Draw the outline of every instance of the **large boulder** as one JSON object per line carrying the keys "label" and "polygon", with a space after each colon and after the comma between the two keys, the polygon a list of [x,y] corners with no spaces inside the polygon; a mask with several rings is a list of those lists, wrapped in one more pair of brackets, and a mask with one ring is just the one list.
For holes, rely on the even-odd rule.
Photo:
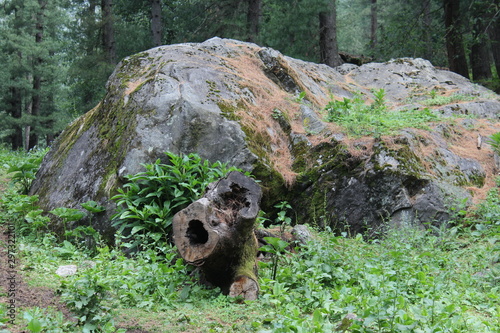
{"label": "large boulder", "polygon": [[[30,192],[40,196],[40,205],[47,210],[62,206],[76,208],[88,200],[95,200],[108,209],[91,220],[100,231],[111,231],[109,220],[116,207],[109,199],[124,182],[124,176],[142,171],[141,164],[167,158],[163,152],[184,153],[195,152],[212,162],[218,160],[252,172],[261,182],[264,194],[262,208],[269,211],[278,201],[287,200],[294,204],[298,221],[353,232],[376,230],[384,224],[440,223],[449,219],[451,208],[470,205],[492,184],[495,171],[493,153],[486,144],[477,150],[477,135],[487,136],[500,130],[498,122],[500,103],[496,94],[454,73],[433,67],[430,62],[420,59],[401,59],[358,66],[348,64],[335,68],[290,58],[274,50],[234,40],[213,38],[203,43],[162,46],[129,57],[120,62],[109,79],[105,98],[93,109],[73,122],[59,137],[45,158]],[[353,138],[342,133],[338,126],[324,121],[324,107],[332,99],[351,98],[355,93],[374,100],[373,90],[384,88],[389,109],[408,107],[415,108],[429,107],[449,118],[446,122],[431,124],[428,130],[406,129],[393,136]],[[442,105],[423,105],[423,101],[436,94],[440,96],[458,95]]]}

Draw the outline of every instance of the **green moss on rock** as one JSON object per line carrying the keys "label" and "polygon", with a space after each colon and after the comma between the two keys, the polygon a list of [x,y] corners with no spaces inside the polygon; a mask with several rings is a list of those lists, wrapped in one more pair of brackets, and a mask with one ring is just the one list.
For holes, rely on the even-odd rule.
{"label": "green moss on rock", "polygon": [[233,121],[239,121],[241,118],[237,115],[237,111],[240,109],[244,109],[243,103],[241,102],[240,102],[235,106],[229,102],[218,100],[217,105],[221,111],[221,115],[227,119]]}

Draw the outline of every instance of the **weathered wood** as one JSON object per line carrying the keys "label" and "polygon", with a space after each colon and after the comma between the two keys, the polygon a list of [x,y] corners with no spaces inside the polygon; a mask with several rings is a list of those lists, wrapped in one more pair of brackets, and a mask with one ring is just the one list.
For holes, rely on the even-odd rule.
{"label": "weathered wood", "polygon": [[256,299],[258,295],[257,268],[256,263],[257,241],[253,231],[262,195],[260,187],[255,181],[239,172],[231,172],[224,178],[208,186],[206,194],[201,198],[175,215],[173,221],[173,233],[174,241],[182,257],[189,263],[200,267],[205,280],[211,284],[220,287],[223,293],[233,296],[242,296],[246,299]]}

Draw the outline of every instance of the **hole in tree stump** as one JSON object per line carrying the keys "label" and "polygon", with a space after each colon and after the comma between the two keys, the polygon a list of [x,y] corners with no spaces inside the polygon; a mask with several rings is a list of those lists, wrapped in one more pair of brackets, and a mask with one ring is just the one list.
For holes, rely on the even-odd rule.
{"label": "hole in tree stump", "polygon": [[190,245],[196,245],[205,244],[208,240],[208,233],[205,229],[202,222],[198,220],[190,220],[188,226],[186,236],[190,241]]}

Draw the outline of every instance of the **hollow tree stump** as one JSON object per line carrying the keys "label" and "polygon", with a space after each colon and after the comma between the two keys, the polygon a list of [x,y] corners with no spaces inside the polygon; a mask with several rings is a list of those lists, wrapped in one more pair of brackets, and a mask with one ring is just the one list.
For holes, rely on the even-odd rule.
{"label": "hollow tree stump", "polygon": [[173,219],[173,233],[174,241],[182,257],[189,263],[200,267],[205,280],[211,284],[220,287],[223,293],[234,297],[241,296],[249,300],[257,299],[259,289],[257,278],[256,254],[258,250],[257,240],[254,234],[255,220],[259,212],[259,207],[262,194],[260,187],[255,181],[239,172],[233,171],[224,178],[209,185],[204,196],[176,214]]}

